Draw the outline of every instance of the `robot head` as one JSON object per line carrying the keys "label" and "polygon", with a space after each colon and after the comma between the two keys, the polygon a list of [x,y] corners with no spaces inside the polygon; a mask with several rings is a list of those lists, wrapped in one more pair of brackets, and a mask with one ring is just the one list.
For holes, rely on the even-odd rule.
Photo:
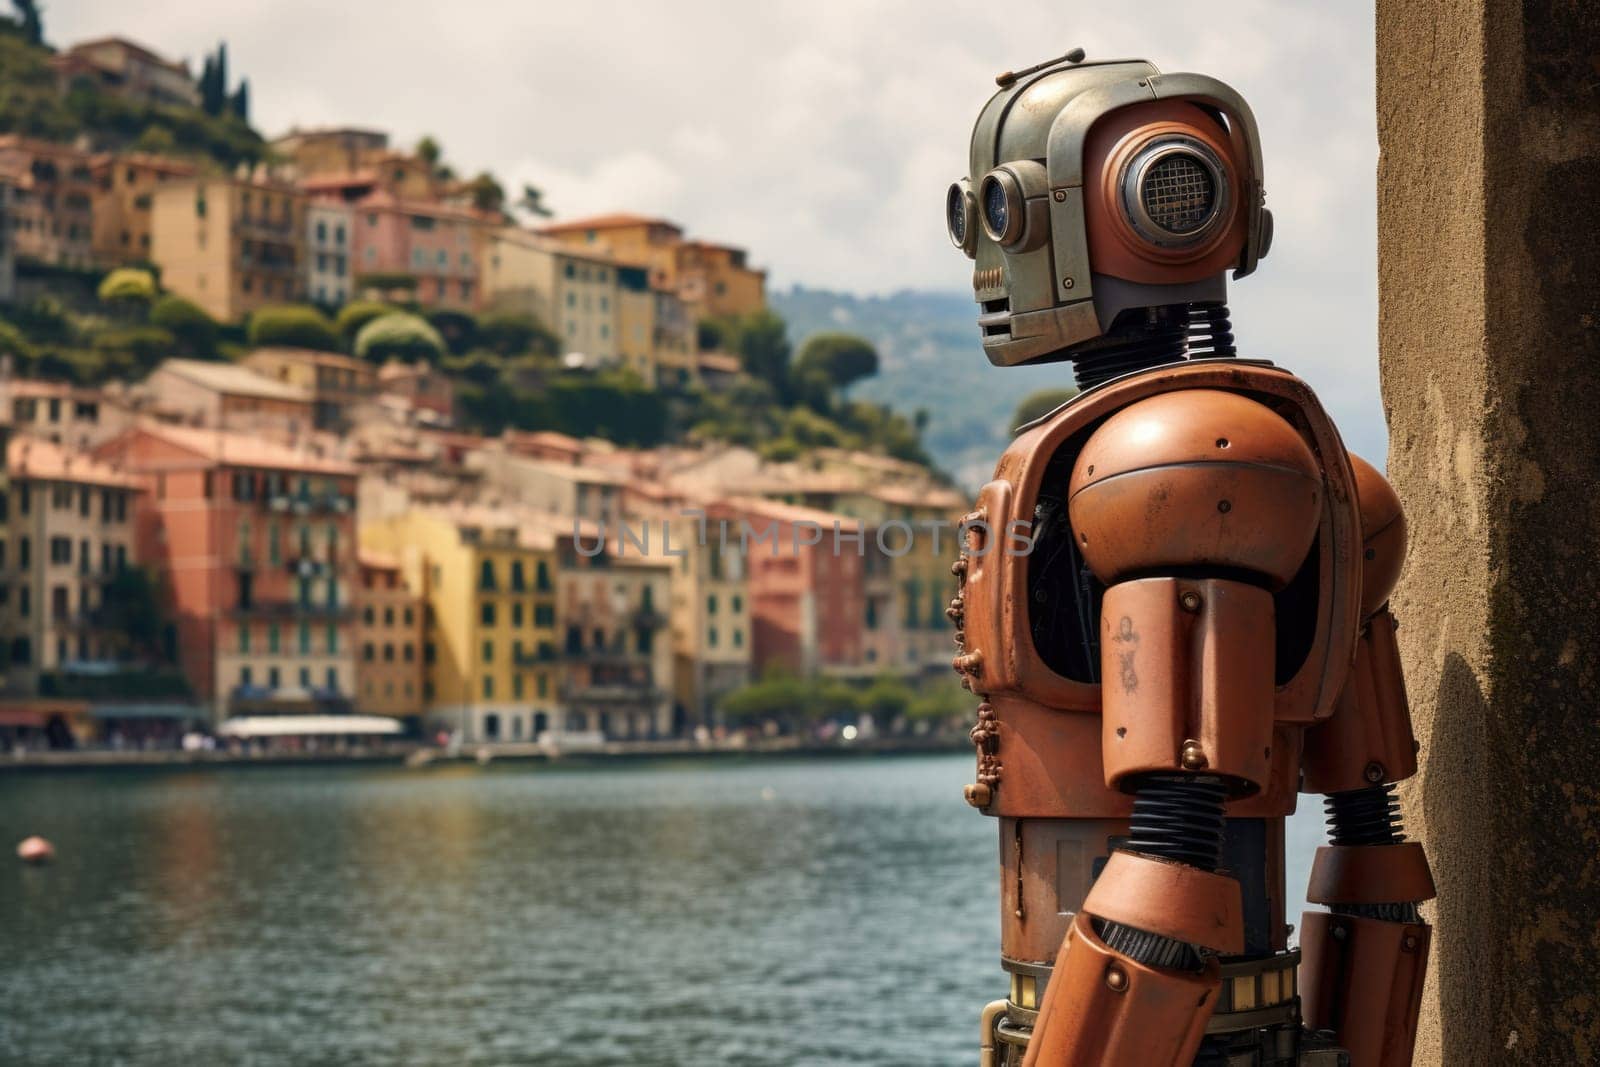
{"label": "robot head", "polygon": [[1000,86],[973,127],[968,177],[949,186],[945,217],[950,240],[975,261],[973,283],[985,353],[998,366],[1080,359],[1119,345],[1158,322],[1177,336],[1187,336],[1189,306],[1219,304],[1225,299],[1225,272],[1232,267],[1235,279],[1251,272],[1270,245],[1272,222],[1263,204],[1262,165],[1257,129],[1250,109],[1236,92],[1215,79],[1195,74],[1163,74],[1143,59],[1084,63],[1083,51],[996,79]]}

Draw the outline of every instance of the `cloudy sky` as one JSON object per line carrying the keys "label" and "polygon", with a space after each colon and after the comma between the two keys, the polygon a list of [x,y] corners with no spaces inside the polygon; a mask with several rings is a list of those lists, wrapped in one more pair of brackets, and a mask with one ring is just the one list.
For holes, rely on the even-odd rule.
{"label": "cloudy sky", "polygon": [[1307,376],[1342,423],[1351,446],[1381,459],[1384,432],[1376,388],[1373,33],[1371,4],[1293,0],[952,3],[929,0],[680,0],[669,3],[316,0],[183,0],[134,8],[107,0],[66,0],[45,6],[46,35],[58,46],[102,33],[124,33],[193,64],[220,39],[228,41],[232,73],[250,77],[254,121],[269,137],[296,125],[354,124],[388,129],[400,145],[432,133],[460,172],[490,168],[513,190],[534,182],[562,216],[621,209],[665,214],[699,234],[748,246],[778,287],[794,283],[874,294],[904,288],[959,289],[970,282],[967,261],[946,244],[941,221],[942,190],[962,172],[970,123],[993,88],[993,75],[1085,46],[1091,57],[1142,55],[1167,70],[1199,69],[1231,83],[1253,103],[1264,135],[1268,200],[1277,220],[1276,246],[1260,273],[1237,286],[1232,297],[1242,353],[1287,364]]}

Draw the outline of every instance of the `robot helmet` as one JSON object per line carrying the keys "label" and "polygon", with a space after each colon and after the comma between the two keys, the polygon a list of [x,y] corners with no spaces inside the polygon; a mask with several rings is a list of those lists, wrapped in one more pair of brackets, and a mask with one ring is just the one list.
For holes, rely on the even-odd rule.
{"label": "robot helmet", "polygon": [[1163,74],[1143,59],[1085,62],[1082,49],[1027,70],[1006,73],[973,128],[968,177],[951,185],[946,196],[946,226],[952,242],[974,260],[973,284],[984,348],[991,362],[1001,366],[1073,360],[1084,385],[1140,364],[1181,357],[1195,349],[1195,334],[1208,334],[1211,354],[1233,354],[1223,306],[1227,268],[1238,278],[1250,273],[1271,244],[1272,220],[1263,203],[1261,150],[1253,114],[1238,93],[1215,79],[1195,74]]}

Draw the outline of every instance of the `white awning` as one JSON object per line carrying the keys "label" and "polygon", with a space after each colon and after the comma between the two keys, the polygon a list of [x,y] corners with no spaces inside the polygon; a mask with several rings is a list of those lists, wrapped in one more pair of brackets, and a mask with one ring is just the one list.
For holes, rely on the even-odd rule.
{"label": "white awning", "polygon": [[402,725],[394,719],[378,716],[348,715],[273,715],[239,717],[226,720],[217,729],[218,735],[244,738],[294,736],[372,735],[393,735],[402,733]]}

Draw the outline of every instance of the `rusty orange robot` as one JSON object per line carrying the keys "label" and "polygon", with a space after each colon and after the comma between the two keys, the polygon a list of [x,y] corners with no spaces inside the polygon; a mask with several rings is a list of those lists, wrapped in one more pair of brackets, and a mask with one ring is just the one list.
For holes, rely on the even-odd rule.
{"label": "rusty orange robot", "polygon": [[[1423,850],[1403,838],[1393,784],[1415,773],[1415,751],[1388,600],[1404,556],[1405,525],[1397,497],[1379,472],[1349,452],[1307,384],[1271,363],[1237,357],[1226,307],[1226,273],[1249,275],[1272,242],[1257,127],[1245,100],[1221,82],[1195,74],[1163,74],[1145,61],[1086,62],[1081,51],[1001,78],[972,133],[969,177],[950,186],[945,209],[950,239],[970,257],[984,350],[998,366],[1071,360],[1080,394],[1019,432],[969,516],[950,614],[958,626],[956,668],[981,702],[974,731],[979,771],[966,799],[1000,824],[1002,960],[1011,991],[982,1014],[985,1064],[1159,1067],[1194,1064],[1392,1067],[1410,1063],[1430,933],[1417,908],[1435,892]],[[1284,823],[1301,791],[1326,794],[1331,843],[1318,851],[1307,897],[1328,909],[1305,913],[1293,949],[1284,893]],[[1030,551],[1007,550],[997,532],[1025,523]]]}

